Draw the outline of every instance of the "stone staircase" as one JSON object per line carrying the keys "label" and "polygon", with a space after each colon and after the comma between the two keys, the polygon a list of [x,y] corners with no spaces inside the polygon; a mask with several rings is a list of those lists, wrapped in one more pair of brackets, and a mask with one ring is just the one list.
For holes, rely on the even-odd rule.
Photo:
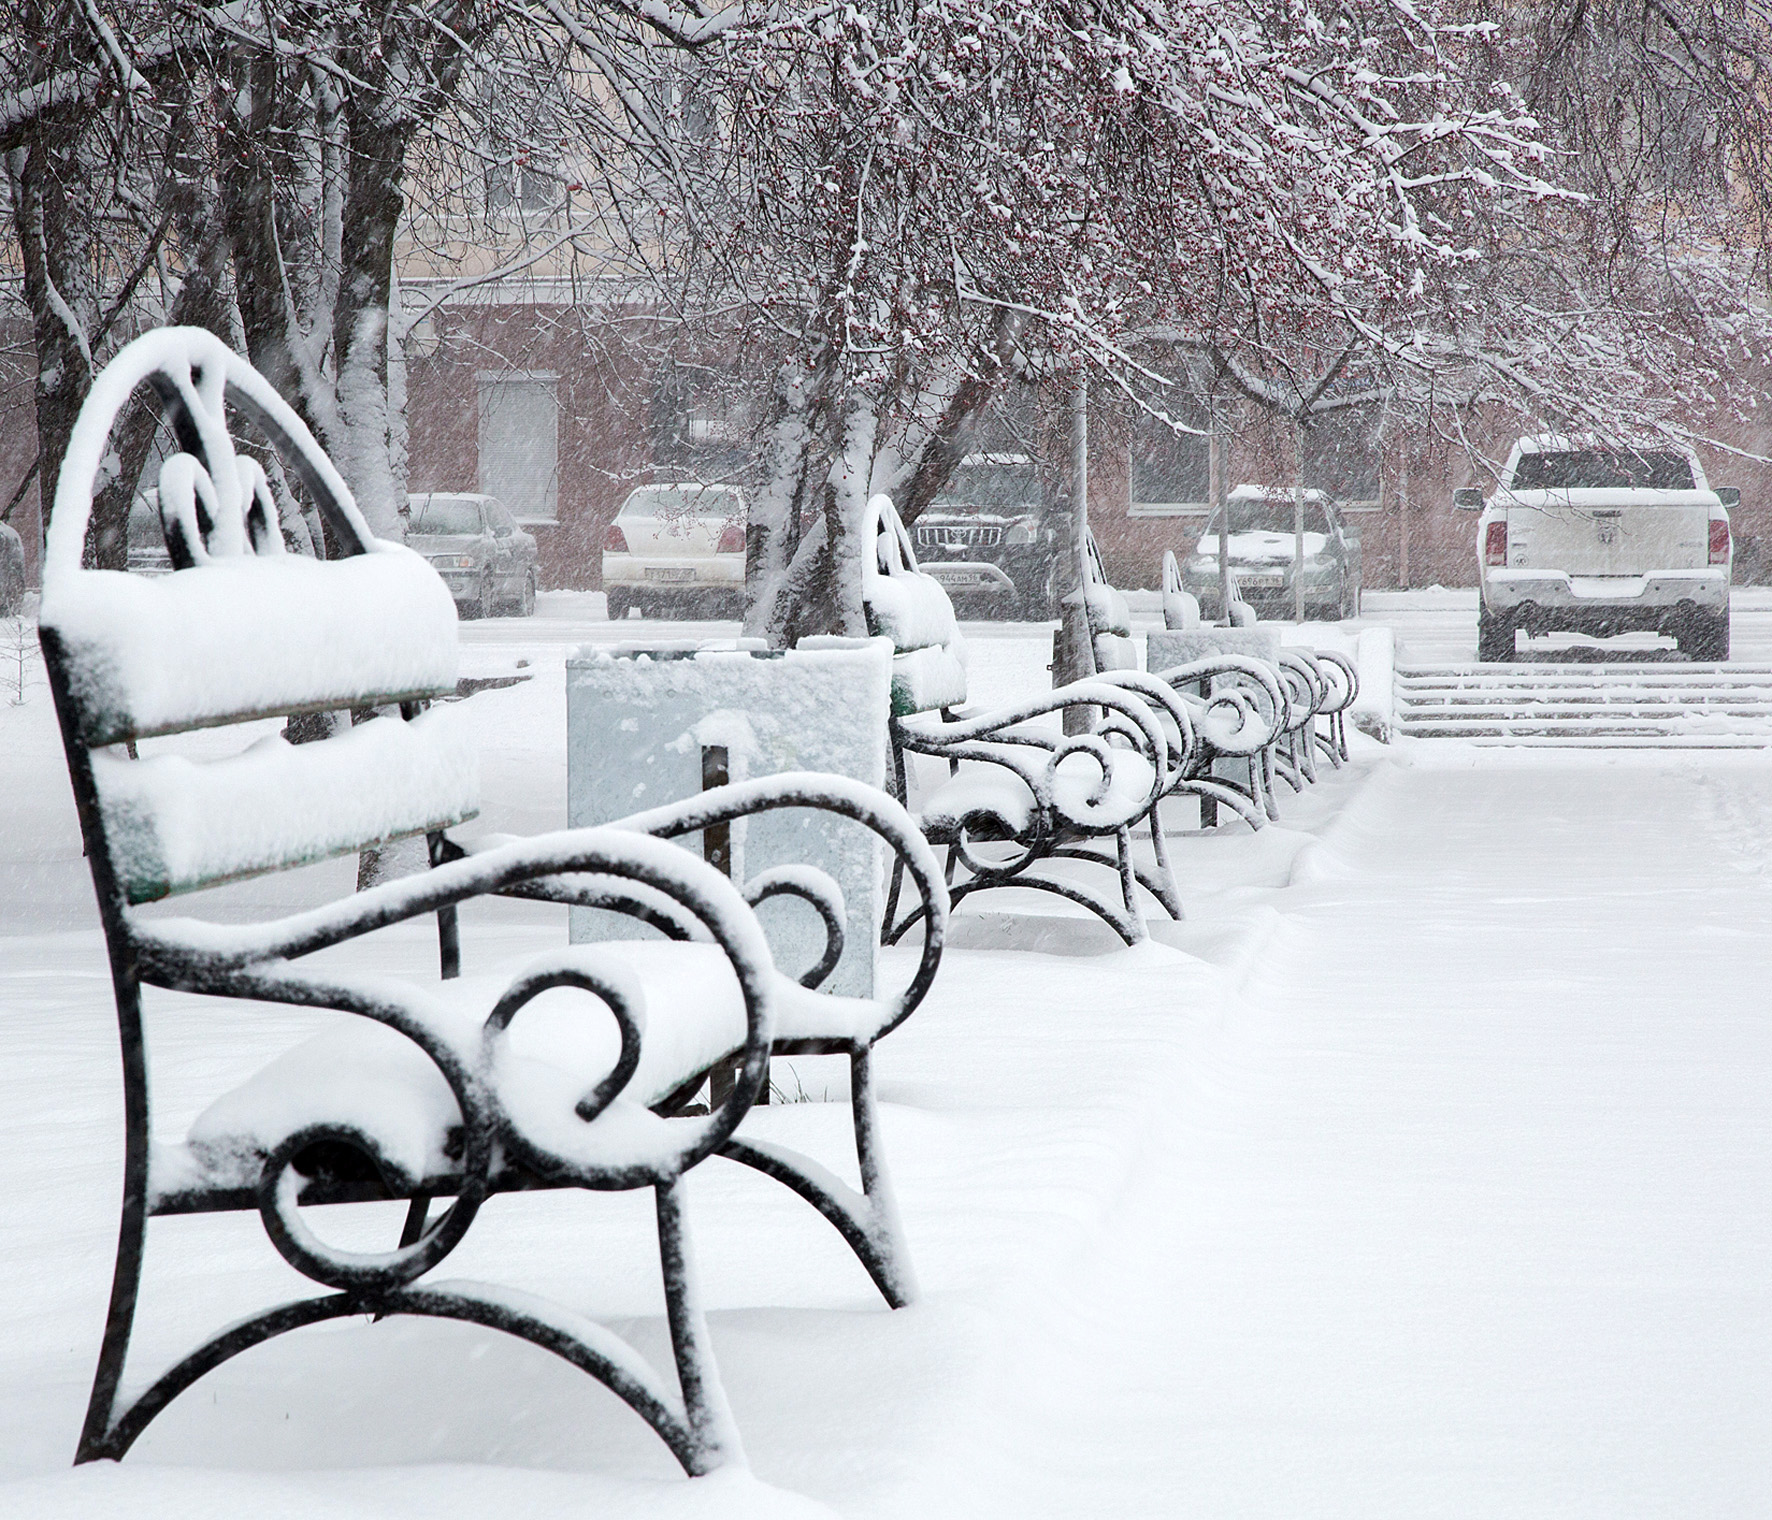
{"label": "stone staircase", "polygon": [[1397,665],[1394,722],[1398,733],[1420,738],[1454,738],[1487,745],[1671,748],[1747,748],[1772,746],[1772,664],[1616,662]]}

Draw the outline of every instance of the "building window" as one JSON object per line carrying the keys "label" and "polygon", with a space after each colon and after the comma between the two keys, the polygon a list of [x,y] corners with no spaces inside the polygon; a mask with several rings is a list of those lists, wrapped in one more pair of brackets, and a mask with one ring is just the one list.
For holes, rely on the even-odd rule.
{"label": "building window", "polygon": [[1130,445],[1129,478],[1129,513],[1133,516],[1180,516],[1204,514],[1208,509],[1209,479],[1209,450],[1206,436],[1177,432],[1159,420],[1142,414],[1137,420]]}
{"label": "building window", "polygon": [[551,523],[558,520],[558,434],[557,375],[551,372],[511,372],[483,373],[478,378],[478,489],[501,500],[521,523]]}
{"label": "building window", "polygon": [[565,202],[565,184],[557,173],[520,161],[489,165],[485,174],[486,206],[489,215],[522,216],[526,219],[548,216]]}
{"label": "building window", "polygon": [[1380,419],[1375,408],[1347,408],[1318,418],[1304,432],[1301,442],[1305,483],[1329,491],[1346,510],[1375,510],[1380,504],[1379,448],[1376,433]]}

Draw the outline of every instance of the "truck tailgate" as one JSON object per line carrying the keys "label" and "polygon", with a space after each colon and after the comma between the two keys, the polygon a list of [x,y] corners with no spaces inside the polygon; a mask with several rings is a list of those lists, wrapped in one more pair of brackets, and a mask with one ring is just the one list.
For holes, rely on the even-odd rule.
{"label": "truck tailgate", "polygon": [[1638,575],[1658,570],[1701,568],[1708,564],[1708,523],[1714,499],[1712,493],[1700,491],[1658,493],[1597,489],[1515,492],[1508,501],[1508,566],[1560,570],[1573,575]]}

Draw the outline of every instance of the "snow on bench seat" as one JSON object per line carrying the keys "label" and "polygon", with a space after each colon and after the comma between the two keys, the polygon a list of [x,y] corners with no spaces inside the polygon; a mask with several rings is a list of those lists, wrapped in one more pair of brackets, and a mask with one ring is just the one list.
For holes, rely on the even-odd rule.
{"label": "snow on bench seat", "polygon": [[40,622],[61,641],[70,684],[80,704],[83,743],[94,746],[262,716],[365,705],[453,693],[457,679],[457,621],[451,594],[427,561],[403,547],[372,540],[369,553],[323,562],[291,554],[241,555],[154,577],[103,571],[72,571],[48,579]]}
{"label": "snow on bench seat", "polygon": [[990,816],[1012,837],[1025,837],[1039,808],[1035,787],[1049,787],[1054,810],[1065,820],[1081,825],[1113,827],[1130,823],[1152,806],[1158,778],[1156,769],[1144,755],[1120,747],[1110,751],[1110,768],[1105,792],[1101,786],[1101,768],[1093,756],[1073,753],[1062,758],[1048,780],[1046,773],[1050,757],[1045,751],[1031,747],[1000,745],[990,770],[965,769],[935,789],[923,804],[919,820],[926,831],[942,838],[951,837],[965,820]]}
{"label": "snow on bench seat", "polygon": [[405,722],[393,717],[368,720],[321,742],[293,746],[274,734],[225,759],[198,762],[176,754],[130,760],[114,752],[96,751],[90,759],[114,866],[128,901],[137,904],[247,876],[304,864],[464,821],[478,812],[478,758],[471,734],[456,708],[439,708]]}
{"label": "snow on bench seat", "polygon": [[[637,989],[643,1030],[638,1064],[618,1098],[588,1124],[574,1109],[615,1067],[622,1051],[618,1026],[597,999],[566,987],[543,992],[520,1011],[488,1060],[480,1054],[484,1021],[511,979],[474,975],[422,990],[401,987],[401,1000],[472,1066],[482,1066],[506,1114],[530,1145],[579,1165],[610,1167],[654,1162],[677,1147],[674,1124],[648,1110],[745,1043],[745,1003],[726,953],[715,944],[648,940],[580,946],[544,957],[546,964],[596,970]],[[353,1018],[287,1051],[204,1109],[182,1143],[161,1143],[154,1149],[151,1194],[158,1207],[177,1195],[256,1187],[266,1158],[289,1136],[313,1125],[338,1125],[374,1137],[401,1188],[452,1175],[460,1109],[436,1065],[411,1041],[388,1026]],[[776,972],[770,994],[776,1039],[868,1042],[890,1015],[884,1002],[814,993]]]}

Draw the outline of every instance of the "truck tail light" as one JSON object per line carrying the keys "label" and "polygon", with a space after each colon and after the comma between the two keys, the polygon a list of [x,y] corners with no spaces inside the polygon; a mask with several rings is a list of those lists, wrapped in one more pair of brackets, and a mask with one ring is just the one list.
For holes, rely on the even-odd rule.
{"label": "truck tail light", "polygon": [[612,523],[608,528],[604,537],[603,548],[605,552],[622,553],[628,552],[628,544],[623,530],[618,524]]}
{"label": "truck tail light", "polygon": [[1712,518],[1709,523],[1709,564],[1714,565],[1722,565],[1728,563],[1730,552],[1730,525],[1726,518]]}
{"label": "truck tail light", "polygon": [[728,522],[723,529],[717,547],[717,553],[736,553],[743,552],[745,548],[745,529],[741,524]]}
{"label": "truck tail light", "polygon": [[1507,562],[1507,525],[1504,520],[1490,522],[1486,528],[1484,544],[1484,563],[1489,566],[1505,566]]}

